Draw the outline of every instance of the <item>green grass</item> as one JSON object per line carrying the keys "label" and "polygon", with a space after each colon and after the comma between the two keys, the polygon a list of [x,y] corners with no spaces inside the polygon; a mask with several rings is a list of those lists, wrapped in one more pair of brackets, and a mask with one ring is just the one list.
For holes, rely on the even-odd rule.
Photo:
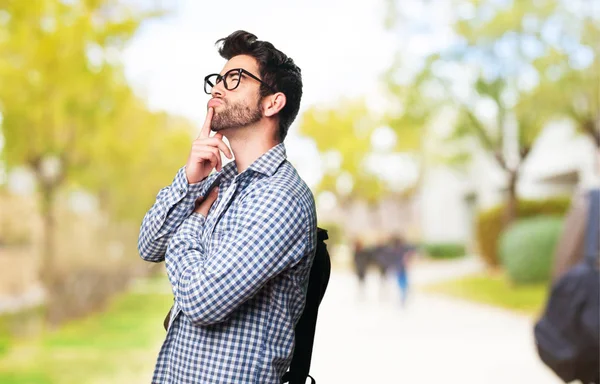
{"label": "green grass", "polygon": [[3,356],[7,354],[14,340],[14,335],[19,335],[30,334],[36,330],[39,330],[40,321],[44,310],[42,306],[28,308],[27,310],[15,313],[7,313],[0,315],[0,361]]}
{"label": "green grass", "polygon": [[124,383],[149,382],[160,344],[166,334],[161,323],[172,302],[172,296],[167,293],[156,293],[156,287],[164,287],[163,291],[168,292],[164,278],[150,280],[146,287],[149,293],[135,292],[125,293],[115,298],[104,312],[71,322],[52,332],[31,340],[12,340],[7,350],[0,358],[0,384],[45,384]]}
{"label": "green grass", "polygon": [[539,284],[523,286],[513,286],[504,275],[498,274],[493,275],[489,274],[480,274],[462,278],[455,280],[430,285],[423,288],[425,292],[442,294],[485,304],[496,306],[515,311],[532,316],[536,316],[541,313],[547,296],[547,284]]}

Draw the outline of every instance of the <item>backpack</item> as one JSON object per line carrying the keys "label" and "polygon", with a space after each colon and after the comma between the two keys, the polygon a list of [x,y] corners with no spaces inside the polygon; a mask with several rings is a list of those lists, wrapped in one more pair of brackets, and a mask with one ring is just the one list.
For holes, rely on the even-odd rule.
{"label": "backpack", "polygon": [[543,316],[535,323],[534,334],[538,354],[542,361],[566,383],[579,379],[583,384],[599,383],[600,373],[600,318],[600,272],[598,268],[598,260],[600,252],[600,190],[592,190],[589,195],[589,208],[586,227],[584,260],[567,271],[552,287]]}
{"label": "backpack", "polygon": [[309,376],[312,384],[316,384],[315,380],[309,373],[317,318],[318,312],[318,308],[325,293],[329,281],[331,270],[331,263],[330,258],[325,241],[329,238],[326,230],[319,228],[317,230],[317,245],[314,260],[310,272],[305,306],[302,314],[295,328],[295,346],[293,355],[289,370],[285,373],[282,379],[282,383],[295,384],[304,384]]}

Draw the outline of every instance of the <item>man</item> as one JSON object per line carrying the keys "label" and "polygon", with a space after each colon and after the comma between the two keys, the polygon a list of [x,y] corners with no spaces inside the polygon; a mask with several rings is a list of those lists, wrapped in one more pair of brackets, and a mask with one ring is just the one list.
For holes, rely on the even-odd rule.
{"label": "man", "polygon": [[[247,32],[238,31],[218,41],[220,55],[228,60],[221,72],[205,77],[205,91],[211,95],[207,116],[199,137],[194,142],[186,165],[179,170],[171,185],[159,192],[155,203],[144,218],[139,238],[139,252],[144,261],[165,262],[175,299],[165,340],[159,354],[152,383],[278,383],[289,366],[294,346],[294,327],[303,309],[309,272],[316,248],[316,211],[312,193],[286,158],[283,141],[299,110],[302,89],[301,72],[291,59],[268,43]],[[222,167],[221,154],[236,160]],[[229,140],[231,151],[223,141],[223,136]],[[210,138],[210,130],[217,133]]]}

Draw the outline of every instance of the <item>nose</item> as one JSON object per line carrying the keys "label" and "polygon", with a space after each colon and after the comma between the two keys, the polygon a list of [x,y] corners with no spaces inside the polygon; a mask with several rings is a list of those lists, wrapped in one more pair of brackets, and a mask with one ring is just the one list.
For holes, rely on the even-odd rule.
{"label": "nose", "polygon": [[220,98],[224,96],[225,90],[224,86],[223,81],[220,81],[212,87],[211,91],[211,95],[213,98],[218,97]]}

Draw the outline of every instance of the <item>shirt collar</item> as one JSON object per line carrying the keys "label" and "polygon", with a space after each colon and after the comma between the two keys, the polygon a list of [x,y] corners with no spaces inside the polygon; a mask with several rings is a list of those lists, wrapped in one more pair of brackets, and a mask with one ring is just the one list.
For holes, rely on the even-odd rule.
{"label": "shirt collar", "polygon": [[[283,143],[279,143],[257,159],[249,166],[248,170],[266,175],[267,176],[272,176],[287,157],[285,147]],[[237,166],[234,160],[223,167],[222,171],[217,173],[215,177],[224,177],[227,179],[235,177],[237,174]]]}
{"label": "shirt collar", "polygon": [[269,176],[272,176],[286,158],[286,151],[285,147],[283,143],[279,143],[264,154],[256,160],[249,166],[248,170],[249,170]]}

